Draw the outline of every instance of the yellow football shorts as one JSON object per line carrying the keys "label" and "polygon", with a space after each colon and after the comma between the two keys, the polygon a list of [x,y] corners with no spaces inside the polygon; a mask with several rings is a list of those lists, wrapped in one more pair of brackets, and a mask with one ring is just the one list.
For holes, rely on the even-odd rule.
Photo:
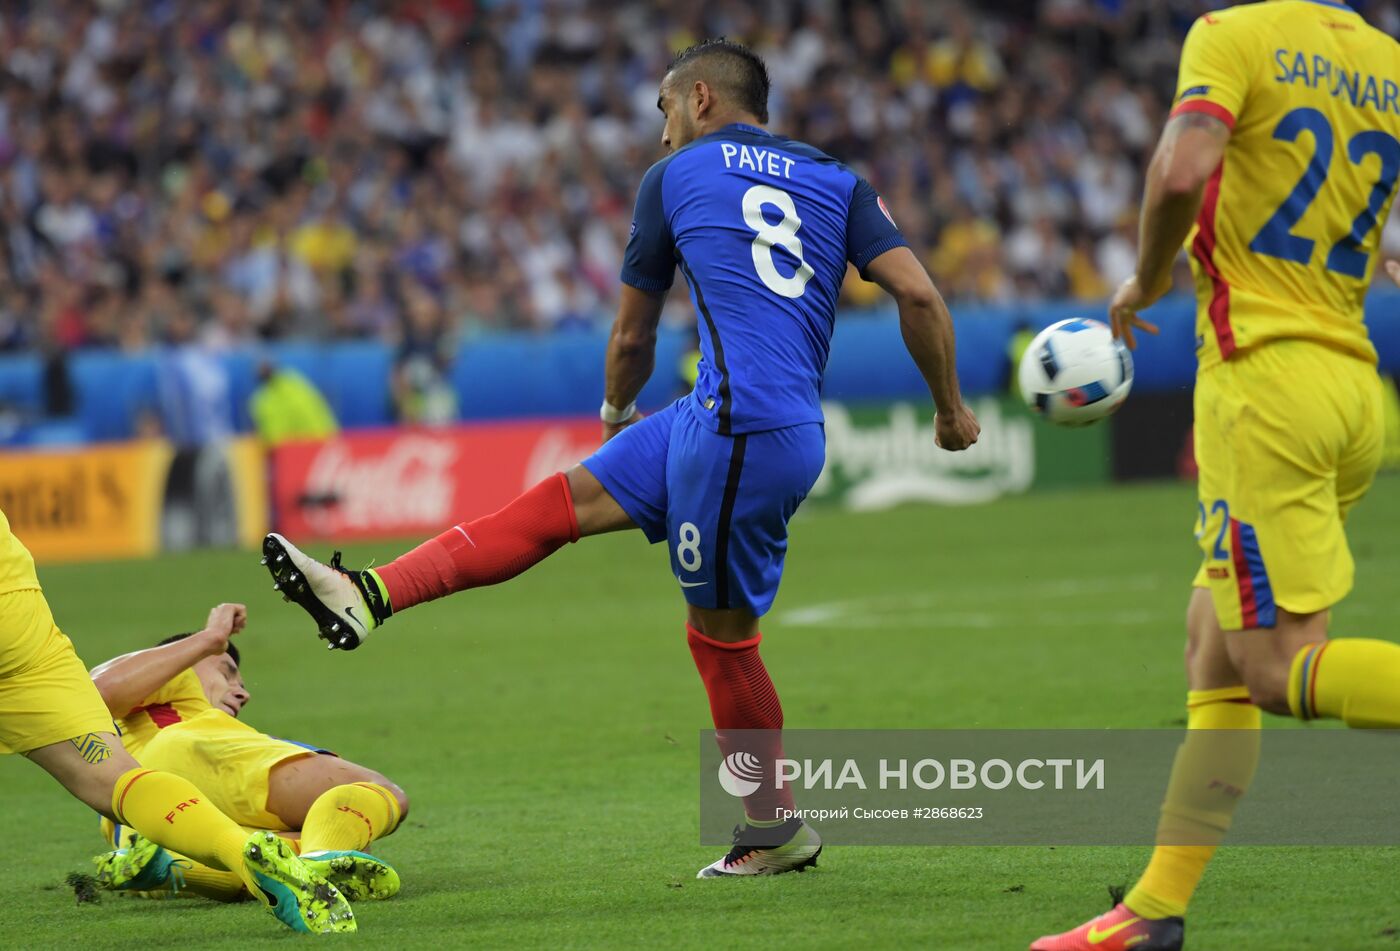
{"label": "yellow football shorts", "polygon": [[93,733],[117,733],[112,718],[69,638],[58,629],[40,589],[25,589],[0,595],[0,753],[19,753]]}
{"label": "yellow football shorts", "polygon": [[240,825],[262,829],[288,830],[290,826],[267,810],[269,775],[274,767],[284,761],[315,754],[320,751],[262,734],[220,710],[207,710],[192,718],[163,728],[146,746],[138,758],[143,766],[172,773],[188,780],[205,793],[217,808]]}
{"label": "yellow football shorts", "polygon": [[1298,614],[1328,609],[1342,599],[1353,586],[1354,564],[1343,529],[1348,510],[1368,491],[1381,460],[1384,438],[1382,384],[1375,368],[1364,361],[1316,343],[1281,339],[1244,352],[1198,376],[1195,392],[1195,449],[1199,470],[1197,536],[1204,558],[1193,585],[1210,588],[1219,622],[1225,631],[1274,627],[1279,607]]}

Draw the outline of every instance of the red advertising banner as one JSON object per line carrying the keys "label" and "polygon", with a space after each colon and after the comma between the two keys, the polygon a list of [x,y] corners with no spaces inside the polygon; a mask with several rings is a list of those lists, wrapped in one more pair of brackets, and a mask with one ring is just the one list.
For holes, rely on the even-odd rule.
{"label": "red advertising banner", "polygon": [[293,538],[364,539],[435,534],[460,521],[491,513],[551,473],[567,469],[592,453],[600,442],[600,424],[592,419],[471,424],[441,429],[403,429],[350,432],[326,441],[289,443],[272,451],[272,498],[274,527]]}

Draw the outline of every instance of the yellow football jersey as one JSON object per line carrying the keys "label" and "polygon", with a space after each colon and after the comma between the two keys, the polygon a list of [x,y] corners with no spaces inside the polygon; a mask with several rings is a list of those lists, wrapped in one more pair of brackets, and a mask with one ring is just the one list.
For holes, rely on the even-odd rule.
{"label": "yellow football jersey", "polygon": [[190,668],[168,681],[129,712],[117,720],[123,744],[131,754],[139,759],[146,746],[165,728],[178,723],[187,722],[212,709],[194,670]]}
{"label": "yellow football jersey", "polygon": [[1268,0],[1206,14],[1193,25],[1183,49],[1173,116],[1195,111],[1216,117],[1233,129],[1222,163],[1206,187],[1201,212],[1187,241],[1198,297],[1198,352],[1202,369],[1272,338],[1314,339],[1375,363],[1376,354],[1362,322],[1362,301],[1375,267],[1381,231],[1395,195],[1400,158],[1400,43],[1370,26],[1350,8],[1333,0]]}
{"label": "yellow football jersey", "polygon": [[269,736],[209,703],[192,667],[172,678],[117,721],[124,747],[146,767],[170,772],[195,784],[221,812],[246,827],[283,830],[295,828],[267,809],[268,789],[271,773],[281,762],[329,751]]}
{"label": "yellow football jersey", "polygon": [[0,594],[27,589],[38,589],[40,585],[37,576],[33,559],[29,551],[11,530],[4,512],[0,510]]}

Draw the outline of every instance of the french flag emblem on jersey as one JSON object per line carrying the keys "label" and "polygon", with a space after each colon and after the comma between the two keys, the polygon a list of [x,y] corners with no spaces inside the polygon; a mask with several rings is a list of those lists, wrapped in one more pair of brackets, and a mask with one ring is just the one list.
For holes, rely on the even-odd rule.
{"label": "french flag emblem on jersey", "polygon": [[877,196],[877,203],[880,210],[893,226],[898,227],[882,198],[883,197]]}

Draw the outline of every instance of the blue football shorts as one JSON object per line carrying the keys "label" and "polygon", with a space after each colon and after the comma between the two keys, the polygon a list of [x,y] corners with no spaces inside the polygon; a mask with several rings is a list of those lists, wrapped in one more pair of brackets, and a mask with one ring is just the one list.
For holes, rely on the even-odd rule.
{"label": "blue football shorts", "polygon": [[672,570],[689,604],[710,609],[744,609],[758,616],[768,611],[777,595],[787,548],[787,524],[816,481],[824,465],[825,437],[821,423],[807,423],[773,430],[730,436],[717,434],[697,420],[687,396],[620,432],[583,463],[652,542],[668,541]]}

